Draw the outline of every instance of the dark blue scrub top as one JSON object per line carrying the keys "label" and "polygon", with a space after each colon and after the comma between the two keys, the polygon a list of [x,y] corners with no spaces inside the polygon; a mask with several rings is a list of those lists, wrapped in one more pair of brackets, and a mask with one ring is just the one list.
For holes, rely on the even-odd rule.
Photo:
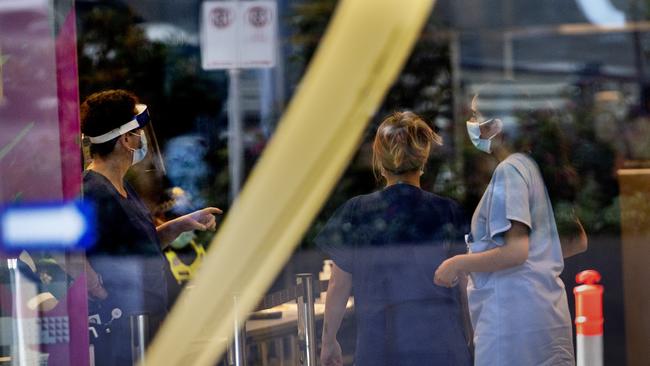
{"label": "dark blue scrub top", "polygon": [[146,313],[156,316],[164,315],[167,311],[167,293],[165,275],[166,261],[162,253],[155,226],[148,210],[130,185],[124,181],[127,197],[122,197],[107,178],[100,174],[92,171],[85,171],[83,179],[85,200],[94,204],[97,215],[96,225],[98,232],[96,244],[87,253],[88,259],[95,271],[103,277],[104,288],[108,291],[107,307],[120,307],[126,316],[135,313]]}
{"label": "dark blue scrub top", "polygon": [[434,272],[442,261],[452,255],[466,252],[463,236],[468,230],[466,217],[457,203],[407,184],[395,184],[375,193],[354,197],[338,209],[315,240],[318,246],[331,256],[338,267],[352,275],[357,325],[357,344],[355,354],[355,366],[399,365],[471,365],[471,358],[463,330],[458,288],[447,289],[433,284]]}

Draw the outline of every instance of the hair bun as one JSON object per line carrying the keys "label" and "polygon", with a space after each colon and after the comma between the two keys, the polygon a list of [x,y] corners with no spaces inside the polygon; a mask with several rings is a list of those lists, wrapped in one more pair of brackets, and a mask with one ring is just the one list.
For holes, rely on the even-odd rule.
{"label": "hair bun", "polygon": [[417,115],[409,110],[401,112],[394,112],[383,120],[377,131],[373,145],[373,166],[376,172],[383,169],[393,174],[398,175],[422,169],[428,158],[432,142],[442,146],[442,138],[438,135]]}

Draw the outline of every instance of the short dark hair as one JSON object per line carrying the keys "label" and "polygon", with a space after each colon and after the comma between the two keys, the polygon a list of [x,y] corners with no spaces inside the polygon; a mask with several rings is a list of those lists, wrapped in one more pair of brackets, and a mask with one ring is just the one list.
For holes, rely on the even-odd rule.
{"label": "short dark hair", "polygon": [[[95,93],[89,96],[82,104],[80,108],[81,122],[81,131],[85,136],[94,137],[99,136],[121,126],[131,120],[136,113],[136,105],[138,101],[135,95],[127,91],[126,90],[108,90]],[[118,139],[117,137],[104,143],[90,145],[90,155],[103,157],[109,155],[113,150]]]}

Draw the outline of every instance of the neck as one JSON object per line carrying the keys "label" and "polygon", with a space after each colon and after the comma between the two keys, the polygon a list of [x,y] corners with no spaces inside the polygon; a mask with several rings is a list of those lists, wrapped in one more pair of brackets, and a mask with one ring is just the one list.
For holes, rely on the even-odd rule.
{"label": "neck", "polygon": [[130,164],[118,160],[121,159],[114,159],[94,158],[92,162],[88,167],[88,169],[98,173],[107,178],[121,194],[126,195],[126,192],[123,184],[123,180],[130,166]]}
{"label": "neck", "polygon": [[384,179],[385,177],[387,183],[386,187],[401,183],[406,184],[412,185],[419,188],[420,186],[420,171],[410,172],[398,175],[387,173],[384,174]]}
{"label": "neck", "polygon": [[[503,139],[502,137],[501,139],[497,141],[493,141],[493,147],[492,155],[500,162],[504,160],[510,155],[513,153],[513,150],[507,145]],[[497,136],[494,138],[499,138],[502,136]],[[497,142],[496,145],[494,142]]]}

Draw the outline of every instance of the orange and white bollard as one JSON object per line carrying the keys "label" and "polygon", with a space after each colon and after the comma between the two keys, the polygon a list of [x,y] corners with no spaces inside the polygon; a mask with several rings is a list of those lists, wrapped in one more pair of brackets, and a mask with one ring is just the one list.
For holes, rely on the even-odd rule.
{"label": "orange and white bollard", "polygon": [[576,317],[575,321],[576,327],[577,349],[577,366],[603,366],[603,324],[604,322],[602,308],[603,286],[597,284],[601,279],[600,274],[594,270],[586,270],[579,273],[576,277],[576,282],[581,285],[574,288],[576,312]]}

